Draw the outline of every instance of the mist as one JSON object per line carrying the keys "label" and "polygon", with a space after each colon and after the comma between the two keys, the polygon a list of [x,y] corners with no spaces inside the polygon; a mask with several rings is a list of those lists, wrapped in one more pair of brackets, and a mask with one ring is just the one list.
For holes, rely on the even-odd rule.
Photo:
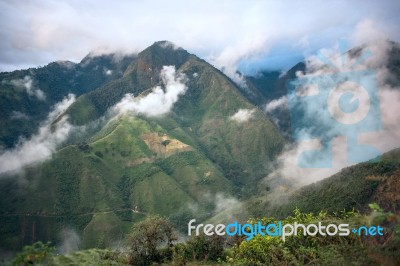
{"label": "mist", "polygon": [[245,122],[249,120],[253,117],[255,110],[253,109],[239,109],[235,114],[230,117],[230,120],[237,121],[235,122],[241,123]]}
{"label": "mist", "polygon": [[68,121],[68,117],[66,116],[62,117],[57,123],[53,124],[53,123],[75,100],[75,95],[69,94],[67,97],[53,106],[45,121],[40,126],[36,134],[27,139],[21,138],[14,148],[3,151],[0,155],[0,174],[8,173],[12,173],[12,174],[20,172],[25,166],[36,164],[49,159],[56,150],[57,146],[64,142],[72,131],[73,127]]}
{"label": "mist", "polygon": [[[370,160],[383,153],[400,146],[400,120],[398,114],[400,110],[400,87],[392,86],[394,77],[388,68],[392,43],[385,41],[376,40],[361,48],[358,56],[352,56],[348,53],[344,55],[340,53],[340,46],[321,50],[319,54],[306,58],[306,73],[297,73],[298,78],[318,79],[320,83],[337,83],[338,85],[335,89],[338,94],[333,96],[332,91],[326,103],[323,99],[317,99],[309,103],[300,102],[303,117],[297,118],[313,122],[306,127],[297,128],[292,132],[298,140],[293,144],[287,145],[283,153],[278,157],[277,162],[278,167],[269,175],[267,179],[283,177],[291,181],[294,186],[302,186],[328,177],[346,167],[362,161]],[[375,80],[377,87],[377,100],[361,91],[357,84],[337,78],[331,73],[364,73],[363,70],[370,70]],[[355,93],[352,97],[347,99],[350,103],[358,104],[358,108],[352,117],[345,113],[336,105],[344,94],[341,89],[347,89]],[[330,141],[332,156],[328,153],[320,153],[316,156],[300,156],[305,152],[325,149],[326,141]],[[287,104],[286,98],[281,98],[266,105],[266,110],[270,111]],[[307,95],[318,95],[323,92],[314,87],[310,86],[300,93]],[[347,134],[356,135],[356,142],[351,142]],[[357,76],[357,79],[362,81],[367,76]],[[352,129],[348,130],[342,125],[351,125]],[[365,31],[365,23],[360,26],[360,30]],[[363,32],[359,32],[354,36],[363,36]],[[301,165],[312,165],[315,167],[301,167]],[[319,137],[315,137],[317,131]]]}
{"label": "mist", "polygon": [[15,79],[8,81],[2,81],[8,83],[14,86],[18,89],[22,89],[26,91],[26,92],[30,97],[34,97],[41,101],[45,101],[46,100],[46,96],[44,92],[43,91],[39,89],[34,87],[34,81],[31,76],[26,76],[22,79]]}
{"label": "mist", "polygon": [[126,94],[120,102],[113,107],[113,111],[114,111],[120,114],[128,113],[133,114],[142,114],[150,117],[159,116],[167,113],[171,110],[173,106],[178,100],[180,95],[182,95],[186,92],[187,88],[185,84],[185,75],[182,73],[177,73],[174,66],[164,66],[160,72],[160,76],[165,90],[160,86],[157,86],[151,89],[151,92],[144,96],[135,97],[131,94]]}
{"label": "mist", "polygon": [[81,243],[81,239],[75,230],[70,228],[64,228],[60,233],[60,237],[62,240],[58,248],[59,253],[65,255],[79,250],[80,248]]}

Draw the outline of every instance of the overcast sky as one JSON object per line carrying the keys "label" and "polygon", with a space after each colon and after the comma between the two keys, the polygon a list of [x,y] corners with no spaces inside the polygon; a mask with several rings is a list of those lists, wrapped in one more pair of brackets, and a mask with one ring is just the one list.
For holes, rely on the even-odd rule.
{"label": "overcast sky", "polygon": [[96,50],[103,51],[123,50],[129,52],[137,52],[159,40],[169,40],[219,67],[225,66],[236,67],[245,72],[256,71],[263,68],[274,69],[287,68],[301,59],[321,48],[333,46],[339,38],[347,38],[352,46],[378,38],[386,38],[400,42],[400,1],[234,1],[141,1],[91,1],[79,0],[75,1],[31,0],[24,1],[0,0],[0,72],[42,65],[58,60],[70,60],[78,63],[90,51]]}

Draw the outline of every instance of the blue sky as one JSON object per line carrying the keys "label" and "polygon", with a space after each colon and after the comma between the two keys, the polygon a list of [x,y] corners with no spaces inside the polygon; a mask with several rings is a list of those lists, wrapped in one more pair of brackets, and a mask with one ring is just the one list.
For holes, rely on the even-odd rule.
{"label": "blue sky", "polygon": [[347,38],[351,46],[381,38],[400,41],[400,1],[394,1],[273,1],[210,1],[128,1],[56,1],[52,0],[32,1],[16,1],[0,0],[0,71],[7,71],[34,66],[40,66],[56,60],[68,60],[79,62],[89,51],[110,52],[117,50],[127,52],[137,52],[159,40],[169,40],[217,66],[250,73],[263,69],[287,69],[305,56],[315,53],[319,48],[330,48],[341,38]]}

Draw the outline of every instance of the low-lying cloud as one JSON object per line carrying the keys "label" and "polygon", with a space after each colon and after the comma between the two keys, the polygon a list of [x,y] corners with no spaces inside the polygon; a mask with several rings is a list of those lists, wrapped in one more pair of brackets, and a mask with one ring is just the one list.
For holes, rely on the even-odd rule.
{"label": "low-lying cloud", "polygon": [[[364,160],[373,159],[376,155],[376,151],[383,153],[400,146],[400,122],[398,114],[400,110],[400,87],[398,83],[395,87],[392,82],[394,78],[388,67],[393,45],[386,41],[375,41],[364,47],[359,52],[359,56],[351,56],[347,54],[343,58],[338,51],[338,47],[320,52],[327,58],[331,65],[321,61],[321,56],[313,56],[308,58],[306,62],[306,73],[298,73],[299,77],[315,78],[320,82],[332,83],[332,78],[340,77],[340,73],[360,73],[364,70],[371,70],[377,83],[377,94],[378,102],[370,102],[373,98],[369,94],[370,99],[356,90],[354,95],[347,99],[351,105],[357,106],[357,112],[360,116],[348,117],[348,113],[330,107],[330,99],[337,102],[346,95],[342,94],[335,98],[331,92],[327,102],[317,96],[314,101],[301,105],[302,115],[297,118],[312,122],[302,128],[298,128],[294,133],[299,141],[286,147],[285,151],[277,159],[278,168],[268,177],[285,178],[292,180],[296,185],[304,185],[325,178],[354,163],[351,159]],[[300,157],[304,152],[322,149],[326,141],[330,141],[332,157],[322,153],[318,156]],[[348,80],[339,80],[334,80],[338,84],[335,89],[339,94],[343,85],[349,90],[356,86]],[[300,167],[299,157],[305,160],[305,164],[316,165],[322,165],[331,160],[331,165],[327,167],[304,168]],[[351,136],[343,135],[343,125],[351,125],[353,129],[349,131],[356,138],[353,143],[349,143]],[[323,92],[311,87],[301,93],[310,93],[316,96]],[[283,100],[279,99],[268,106],[270,110],[278,107]],[[379,105],[378,111],[372,113],[373,105]],[[331,73],[339,73],[339,76],[332,76]],[[356,80],[362,81],[364,77],[362,76]],[[317,131],[320,138],[315,137]],[[367,56],[361,60],[363,54]],[[329,106],[324,109],[324,104]],[[365,118],[368,113],[368,119]]]}
{"label": "low-lying cloud", "polygon": [[70,228],[64,228],[61,232],[59,237],[63,240],[58,248],[58,252],[61,254],[66,255],[70,253],[78,251],[80,247],[81,243],[81,239],[75,230]]}
{"label": "low-lying cloud", "polygon": [[126,94],[121,101],[114,106],[113,110],[121,114],[125,113],[142,114],[148,116],[159,116],[167,113],[171,110],[173,106],[178,100],[180,95],[182,95],[186,92],[187,88],[185,84],[185,75],[182,73],[176,73],[175,66],[164,66],[161,71],[160,76],[165,89],[165,90],[160,86],[154,87],[150,93],[141,97],[135,97],[131,94]]}
{"label": "low-lying cloud", "polygon": [[33,79],[29,76],[26,76],[22,79],[15,79],[10,81],[10,84],[18,88],[23,88],[29,96],[34,97],[35,97],[39,100],[44,101],[46,100],[46,96],[44,92],[43,91],[39,89],[34,87],[33,83]]}
{"label": "low-lying cloud", "polygon": [[241,123],[245,122],[252,118],[254,114],[255,110],[253,109],[239,109],[235,114],[230,117],[230,120],[237,121],[235,122]]}
{"label": "low-lying cloud", "polygon": [[23,167],[45,161],[45,160],[49,159],[56,150],[57,146],[66,140],[70,133],[73,127],[68,121],[66,116],[62,117],[57,123],[53,124],[53,123],[75,100],[75,95],[69,94],[68,96],[58,103],[54,105],[46,120],[42,124],[39,128],[37,133],[28,139],[20,139],[19,143],[12,149],[4,151],[0,154],[0,174],[9,173],[15,173],[21,171]]}
{"label": "low-lying cloud", "polygon": [[[215,223],[228,222],[232,222],[241,218],[246,217],[247,213],[243,205],[243,203],[233,196],[227,195],[221,192],[213,193],[208,192],[203,194],[202,201],[208,203],[214,204],[214,209],[212,213],[212,217],[208,218]],[[194,213],[198,212],[199,208],[198,204],[192,204],[187,207]]]}
{"label": "low-lying cloud", "polygon": [[265,111],[268,113],[272,112],[272,111],[276,110],[285,106],[287,106],[287,96],[283,96],[281,97],[273,100],[267,103],[265,107]]}
{"label": "low-lying cloud", "polygon": [[30,117],[26,114],[22,112],[18,111],[16,111],[14,110],[11,114],[10,119],[13,120],[28,120],[29,118]]}

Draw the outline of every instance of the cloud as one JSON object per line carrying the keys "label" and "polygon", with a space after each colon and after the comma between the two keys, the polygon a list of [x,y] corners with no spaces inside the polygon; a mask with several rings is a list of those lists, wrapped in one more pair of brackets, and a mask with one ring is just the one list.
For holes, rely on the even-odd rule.
{"label": "cloud", "polygon": [[220,69],[238,85],[244,88],[247,88],[247,85],[243,75],[238,72],[238,68],[240,61],[246,58],[253,57],[260,53],[266,49],[266,38],[264,34],[259,35],[254,37],[244,38],[239,41],[234,45],[230,45],[223,49],[221,53],[215,58],[209,58],[210,62],[218,68]]}
{"label": "cloud", "polygon": [[[321,61],[321,56],[311,56],[306,60],[306,73],[298,73],[300,78],[314,79],[320,87],[307,86],[300,94],[316,94],[312,101],[297,103],[301,114],[294,118],[306,121],[307,125],[293,133],[298,137],[299,142],[289,145],[277,160],[277,168],[267,179],[283,177],[293,181],[297,185],[304,185],[325,178],[354,163],[347,159],[361,161],[369,160],[376,156],[376,149],[383,153],[400,146],[400,121],[397,115],[400,111],[400,86],[393,86],[393,75],[388,68],[392,44],[386,41],[374,41],[360,50],[357,56],[347,54],[343,58],[339,53],[339,46],[332,49],[324,49],[321,53],[331,62],[328,66]],[[358,82],[366,79],[371,73],[377,84],[377,103],[369,92],[365,92]],[[304,151],[321,149],[331,139],[333,159],[323,153],[316,156],[301,157]],[[329,94],[329,98],[317,97],[324,92],[324,84],[337,84]],[[326,168],[319,167],[311,168],[301,168],[299,158],[305,161],[305,165],[322,165],[331,160],[332,164]],[[340,111],[340,102],[343,98],[351,105],[355,106],[355,110]],[[362,74],[349,74],[350,80],[341,78],[341,73],[364,73]],[[279,106],[278,102],[269,104],[272,109]],[[349,143],[349,136],[353,135],[357,138]],[[346,90],[354,93],[346,96]],[[373,72],[359,72],[364,70],[370,70]],[[352,129],[345,129],[349,124]],[[378,104],[378,110],[373,108]],[[371,54],[368,58],[363,55]],[[359,36],[357,31],[354,36]],[[356,78],[354,83],[351,78]],[[337,105],[330,107],[332,103]],[[339,73],[333,76],[332,73]],[[381,123],[382,128],[378,129]]]}
{"label": "cloud", "polygon": [[[344,138],[337,138],[333,140],[333,160],[332,158],[333,163],[331,167],[325,168],[305,168],[299,167],[299,159],[301,154],[306,151],[321,149],[321,142],[317,140],[302,141],[294,144],[290,144],[286,146],[284,151],[279,155],[276,161],[277,168],[267,177],[267,181],[273,179],[278,180],[282,178],[290,181],[292,186],[298,187],[312,183],[330,176],[341,170],[344,167],[348,165],[346,161],[347,158],[343,152],[346,148]],[[324,163],[327,158],[323,157],[312,158],[314,164]]]}
{"label": "cloud", "polygon": [[3,151],[0,155],[0,174],[9,173],[13,173],[21,171],[23,167],[45,161],[50,158],[52,154],[56,151],[57,146],[67,139],[73,127],[67,120],[67,117],[64,117],[55,124],[51,124],[76,100],[74,94],[70,94],[60,102],[54,105],[46,120],[42,124],[39,128],[37,133],[28,139],[21,139],[17,145],[12,149]]}
{"label": "cloud", "polygon": [[62,241],[59,247],[58,247],[60,255],[61,254],[66,255],[68,254],[79,250],[81,242],[81,239],[75,230],[69,228],[65,228],[61,231],[60,235],[60,239],[61,237]]}
{"label": "cloud", "polygon": [[180,47],[173,43],[169,41],[165,41],[159,44],[162,48],[166,49],[168,48],[172,48],[174,50],[178,50]]}
{"label": "cloud", "polygon": [[283,96],[279,98],[271,101],[266,104],[265,109],[266,112],[269,113],[275,110],[284,107],[282,106],[287,106],[287,97],[285,96]]}
{"label": "cloud", "polygon": [[[208,220],[214,223],[225,223],[232,222],[239,219],[246,218],[247,212],[242,203],[236,198],[229,195],[225,195],[224,193],[218,192],[215,194],[208,192],[203,194],[203,201],[214,205],[214,209],[212,213],[208,213],[214,215]],[[198,211],[198,207],[196,205],[195,208],[191,207],[191,210],[194,212]]]}
{"label": "cloud", "polygon": [[14,110],[11,115],[10,118],[12,120],[28,120],[29,118],[30,117],[26,114],[19,111],[16,111]]}
{"label": "cloud", "polygon": [[349,35],[356,24],[365,19],[374,19],[380,23],[380,29],[394,33],[389,37],[398,41],[400,33],[398,12],[399,8],[399,1],[334,1],[322,4],[316,0],[299,2],[287,1],[213,1],[209,0],[203,1],[195,0],[183,6],[180,1],[120,1],[114,3],[85,0],[81,1],[69,1],[36,0],[32,1],[0,1],[0,16],[2,26],[0,30],[0,71],[40,65],[61,59],[78,62],[90,51],[103,47],[113,50],[123,50],[127,52],[139,52],[157,40],[168,40],[206,59],[214,58],[215,64],[226,69],[229,73],[236,74],[235,69],[244,61],[251,61],[255,58],[285,44],[299,44],[295,51],[302,56],[305,43],[311,50],[331,43],[339,37]]}
{"label": "cloud", "polygon": [[22,88],[26,91],[29,96],[35,97],[39,100],[44,101],[46,100],[46,96],[44,92],[42,90],[34,88],[32,79],[30,76],[26,76],[22,79],[16,79],[9,81],[10,84],[18,88]]}
{"label": "cloud", "polygon": [[167,113],[171,110],[173,106],[178,100],[180,95],[184,94],[186,92],[187,88],[185,84],[185,75],[182,73],[176,73],[175,66],[164,66],[161,71],[160,76],[165,87],[165,91],[159,86],[152,89],[150,93],[141,97],[135,97],[131,94],[126,94],[122,100],[114,106],[113,110],[119,113],[126,113],[143,114],[149,116],[159,116]]}
{"label": "cloud", "polygon": [[247,121],[252,118],[255,111],[254,109],[239,109],[235,114],[230,117],[230,119],[239,123],[242,123]]}
{"label": "cloud", "polygon": [[361,45],[367,43],[373,42],[379,40],[384,40],[389,38],[394,34],[395,34],[391,28],[385,29],[385,27],[372,19],[366,19],[361,21],[356,25],[355,30],[355,34],[351,37],[350,41],[351,41],[353,45]]}
{"label": "cloud", "polygon": [[215,196],[215,213],[220,213],[220,212],[229,210],[237,208],[242,204],[236,199],[232,197],[227,197],[224,195],[220,193],[217,193]]}

